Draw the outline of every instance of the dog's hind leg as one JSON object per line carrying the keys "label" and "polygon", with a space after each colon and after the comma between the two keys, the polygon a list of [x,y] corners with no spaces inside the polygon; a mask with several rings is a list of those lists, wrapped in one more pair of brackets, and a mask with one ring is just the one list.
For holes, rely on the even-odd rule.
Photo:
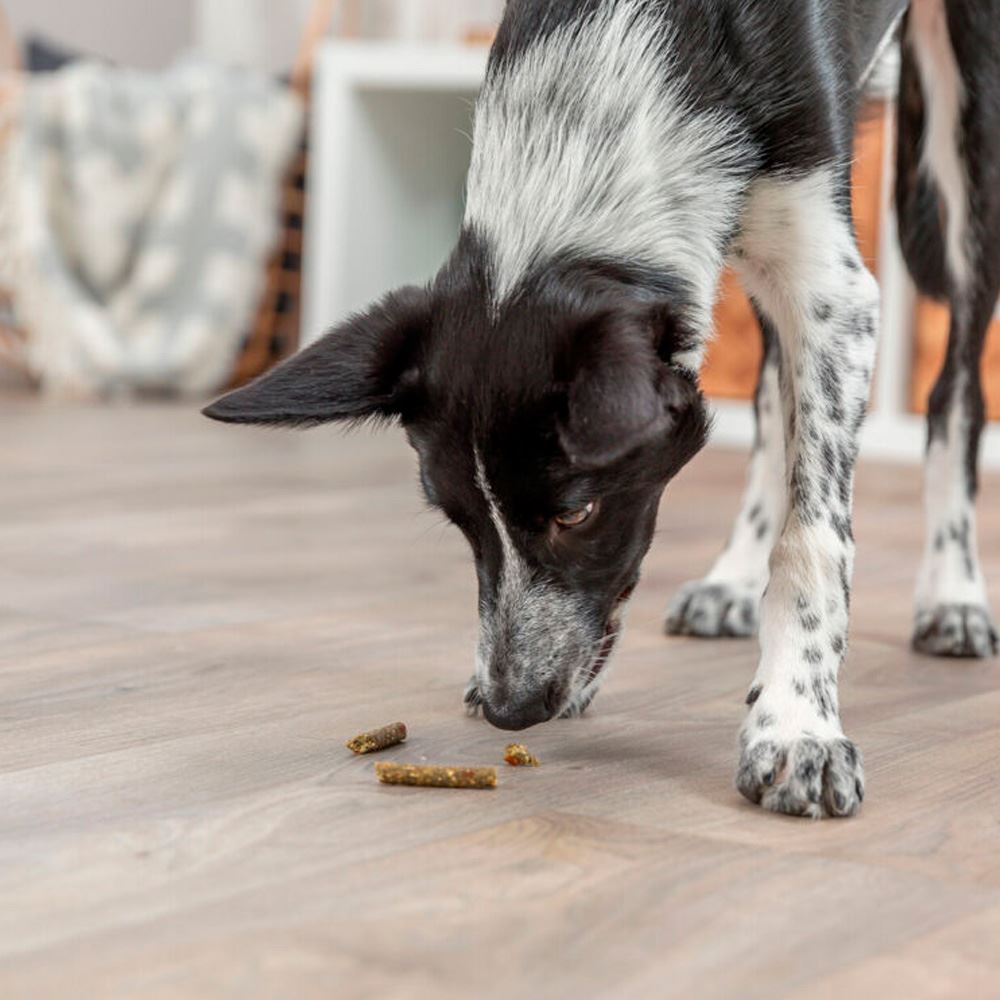
{"label": "dog's hind leg", "polygon": [[874,363],[879,296],[877,282],[864,266],[853,233],[842,163],[818,168],[798,178],[764,177],[752,187],[737,248],[743,282],[773,321],[781,343],[781,400],[785,424],[787,513],[771,556],[769,581],[761,606],[759,666],[747,699],[749,710],[742,729],[737,787],[749,799],[777,812],[811,816],[848,816],[858,810],[864,791],[860,753],[843,734],[838,709],[837,675],[846,652],[854,546],[851,523],[854,468]]}
{"label": "dog's hind leg", "polygon": [[926,487],[927,530],[925,551],[918,579],[913,646],[920,651],[942,656],[983,657],[997,653],[997,636],[978,559],[975,511],[979,441],[985,418],[979,362],[1000,286],[1000,70],[995,58],[1000,42],[1000,2],[988,0],[981,6],[939,0],[915,0],[904,30],[898,151],[897,190],[901,244],[911,273],[922,292],[949,301],[950,325],[946,358],[929,399]]}
{"label": "dog's hind leg", "polygon": [[668,634],[708,637],[741,637],[753,635],[757,632],[760,600],[767,582],[769,556],[784,515],[785,504],[783,419],[779,391],[780,348],[777,333],[768,319],[757,309],[764,349],[754,402],[756,428],[747,484],[739,512],[726,546],[704,578],[686,583],[677,594],[668,609],[666,628]]}

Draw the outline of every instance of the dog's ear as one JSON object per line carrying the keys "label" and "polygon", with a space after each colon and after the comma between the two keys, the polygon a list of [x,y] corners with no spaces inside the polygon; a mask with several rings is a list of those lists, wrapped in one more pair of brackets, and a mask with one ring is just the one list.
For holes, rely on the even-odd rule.
{"label": "dog's ear", "polygon": [[666,362],[658,349],[662,342],[659,316],[656,311],[622,311],[598,316],[584,324],[572,338],[573,367],[564,412],[558,428],[561,445],[568,458],[578,467],[595,468],[611,464],[639,447],[677,431],[688,432],[704,424],[702,397],[693,379]]}
{"label": "dog's ear", "polygon": [[298,426],[311,426],[327,422],[396,416],[417,379],[416,362],[419,343],[430,322],[430,293],[417,287],[405,287],[388,295],[364,313],[353,316],[312,345],[249,384],[222,397],[203,410],[204,415],[222,422]]}

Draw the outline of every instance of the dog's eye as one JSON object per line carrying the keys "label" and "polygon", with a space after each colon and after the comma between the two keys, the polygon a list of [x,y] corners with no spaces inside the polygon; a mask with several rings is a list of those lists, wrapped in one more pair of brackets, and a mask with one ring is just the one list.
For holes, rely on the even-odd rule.
{"label": "dog's eye", "polygon": [[561,528],[568,529],[578,527],[588,520],[591,516],[594,510],[595,505],[592,501],[584,507],[577,509],[561,513],[554,518],[556,524]]}

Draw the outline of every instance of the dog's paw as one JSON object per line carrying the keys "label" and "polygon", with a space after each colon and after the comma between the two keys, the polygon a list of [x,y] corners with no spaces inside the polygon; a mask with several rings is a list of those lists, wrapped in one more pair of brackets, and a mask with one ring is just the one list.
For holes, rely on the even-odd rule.
{"label": "dog's paw", "polygon": [[473,717],[478,716],[482,703],[482,698],[477,677],[474,674],[470,679],[465,688],[463,696],[463,702],[468,716]]}
{"label": "dog's paw", "polygon": [[912,643],[915,650],[934,656],[965,658],[985,658],[998,654],[998,636],[996,626],[988,609],[984,606],[972,604],[941,604],[928,611],[918,611]]}
{"label": "dog's paw", "polygon": [[667,634],[713,638],[718,637],[748,637],[757,633],[760,593],[757,587],[744,584],[711,582],[700,580],[691,582],[683,586],[670,605],[665,626]]}
{"label": "dog's paw", "polygon": [[814,818],[851,816],[857,812],[864,797],[864,780],[861,754],[852,742],[845,738],[821,739],[803,735],[789,740],[762,738],[747,744],[743,750],[736,781],[738,790],[749,800],[775,812]]}

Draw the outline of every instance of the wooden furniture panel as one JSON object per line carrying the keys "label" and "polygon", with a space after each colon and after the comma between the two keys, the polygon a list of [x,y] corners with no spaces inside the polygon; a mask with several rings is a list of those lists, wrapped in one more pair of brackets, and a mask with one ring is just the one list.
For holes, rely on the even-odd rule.
{"label": "wooden furniture panel", "polygon": [[[916,329],[911,384],[911,407],[914,412],[926,413],[928,397],[942,365],[946,350],[949,320],[948,306],[926,298],[919,298],[916,309]],[[994,318],[989,331],[982,364],[983,384],[988,416],[991,420],[1000,419],[1000,318]]]}
{"label": "wooden furniture panel", "polygon": [[[717,334],[708,351],[702,373],[702,383],[708,396],[747,399],[753,396],[761,355],[761,338],[751,306],[735,275],[727,270],[723,277],[715,315]],[[885,106],[879,102],[869,108],[858,125],[853,173],[853,209],[860,248],[868,266],[875,270],[879,235],[882,160],[886,117]]]}
{"label": "wooden furniture panel", "polygon": [[727,269],[723,276],[715,312],[716,335],[709,347],[702,370],[701,379],[703,389],[710,397],[746,399],[752,398],[755,387],[762,354],[762,341],[757,321],[749,301],[735,273]]}

